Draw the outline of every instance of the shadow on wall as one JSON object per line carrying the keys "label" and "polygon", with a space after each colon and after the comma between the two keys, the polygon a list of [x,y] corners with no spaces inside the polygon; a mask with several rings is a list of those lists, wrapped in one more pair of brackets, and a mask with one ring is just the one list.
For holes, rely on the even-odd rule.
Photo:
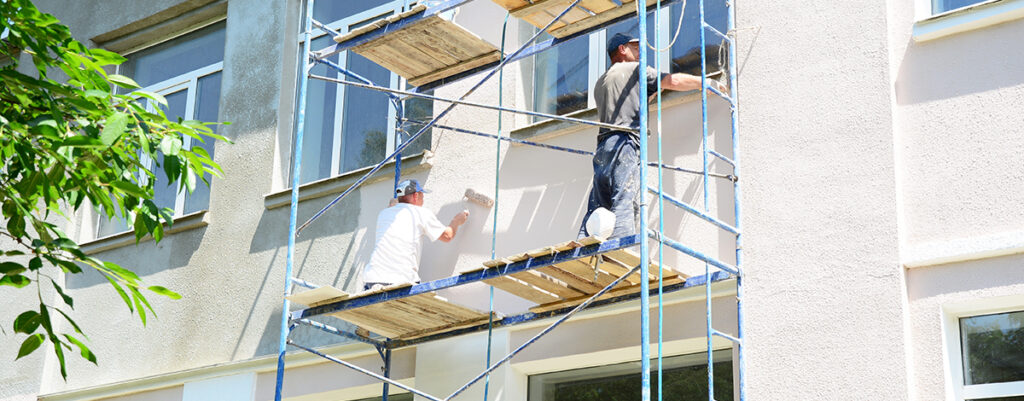
{"label": "shadow on wall", "polygon": [[1024,58],[1017,52],[1004,50],[1018,48],[1020,39],[1024,34],[1024,21],[1016,21],[970,32],[961,33],[921,43],[911,41],[906,48],[896,81],[897,103],[903,105],[921,103],[967,95],[1024,84]]}
{"label": "shadow on wall", "polygon": [[[188,266],[193,256],[198,249],[205,235],[207,228],[202,227],[167,236],[160,242],[147,241],[141,242],[137,245],[130,245],[92,255],[99,259],[119,264],[123,267],[133,271],[145,280],[146,276],[168,270]],[[108,284],[107,277],[92,268],[84,268],[82,274],[66,275],[66,288],[71,289],[79,289],[101,284]]]}
{"label": "shadow on wall", "polygon": [[[331,285],[350,292],[354,290],[363,261],[359,257],[359,251],[368,246],[366,237],[357,235],[359,216],[361,209],[361,191],[357,190],[329,210],[297,237],[293,269],[293,275],[321,285]],[[252,316],[267,316],[265,312],[261,313],[256,309],[270,307],[273,311],[262,326],[260,337],[254,356],[273,354],[277,352],[280,331],[281,303],[280,296],[284,278],[288,236],[289,208],[283,207],[263,212],[250,245],[250,254],[273,250],[274,255],[266,267],[257,294],[248,310],[243,312],[248,316],[236,343],[235,354],[250,328]],[[301,336],[302,343],[318,346],[338,343],[342,338],[313,329],[297,329],[292,336]],[[301,202],[298,212],[299,225],[305,221],[334,198],[325,197]],[[334,318],[320,317],[320,321],[346,329],[346,324]]]}

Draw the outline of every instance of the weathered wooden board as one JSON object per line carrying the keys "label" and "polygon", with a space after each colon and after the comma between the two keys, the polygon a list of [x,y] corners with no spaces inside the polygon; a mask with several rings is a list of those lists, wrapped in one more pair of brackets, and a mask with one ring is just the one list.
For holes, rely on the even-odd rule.
{"label": "weathered wooden board", "polygon": [[451,303],[433,293],[424,293],[409,297],[400,298],[331,314],[336,317],[390,338],[401,338],[405,339],[437,333],[487,320],[490,315]]}
{"label": "weathered wooden board", "polygon": [[286,297],[289,301],[299,304],[305,305],[309,307],[313,307],[329,303],[343,300],[349,297],[349,294],[337,288],[329,286],[325,286],[292,294]]}
{"label": "weathered wooden board", "polygon": [[[582,0],[577,6],[567,12],[563,17],[548,28],[548,33],[559,38],[588,29],[621,16],[631,13],[635,14],[637,5],[634,0],[621,0],[621,6],[610,0]],[[508,10],[512,16],[519,18],[539,28],[545,27],[571,4],[574,0],[536,0],[529,2],[522,0],[492,0]],[[656,0],[648,0],[647,5],[654,4]]]}

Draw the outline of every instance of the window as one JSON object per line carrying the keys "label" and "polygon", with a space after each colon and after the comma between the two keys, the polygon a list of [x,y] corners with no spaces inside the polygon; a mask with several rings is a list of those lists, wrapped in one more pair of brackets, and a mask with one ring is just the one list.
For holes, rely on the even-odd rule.
{"label": "window", "polygon": [[[552,114],[562,115],[595,106],[590,99],[590,89],[611,63],[606,51],[607,38],[622,31],[638,38],[638,19],[630,18],[609,27],[602,31],[576,38],[533,56],[533,92],[532,106],[534,111]],[[647,14],[647,40],[652,47],[657,36],[661,47],[668,47],[674,35],[676,37],[667,55],[663,54],[662,72],[681,72],[700,75],[699,30],[698,1],[686,2],[685,14],[680,3]],[[708,73],[713,77],[718,70],[725,71],[727,59],[727,44],[709,31],[706,36]],[[723,33],[728,29],[728,9],[723,1],[713,1],[705,4],[705,17],[708,23]],[[648,65],[655,66],[655,52],[647,47]],[[521,22],[530,35],[521,39],[528,39],[537,29],[525,22]],[[662,20],[660,29],[655,29],[655,17],[657,13]],[[546,33],[538,37],[538,42],[551,38]],[[678,36],[676,30],[682,13],[683,20]]]}
{"label": "window", "polygon": [[[169,119],[212,121],[218,120],[224,49],[225,23],[220,22],[152,47],[127,55],[127,61],[119,67],[119,73],[131,77],[146,90],[159,93],[167,99],[167,106],[160,106]],[[169,182],[162,168],[157,168],[164,162],[162,154],[157,161],[144,160],[155,176],[153,201],[159,206],[173,209],[176,217],[208,208],[210,187],[198,184],[192,194],[186,194],[186,190],[179,190],[178,182]],[[119,219],[107,220],[101,217],[97,224],[97,238],[129,230],[127,224]],[[183,149],[202,148],[213,158],[215,152],[213,141],[200,142],[188,136],[183,136]],[[147,102],[147,107],[157,107],[153,102]]]}
{"label": "window", "polygon": [[[634,400],[638,398],[641,388],[640,361],[535,375],[529,377],[528,401],[549,401]],[[708,400],[707,384],[706,353],[663,358],[663,368],[665,399],[685,401]],[[713,352],[715,381],[715,399],[721,401],[734,400],[731,356],[732,350],[722,350]],[[652,400],[658,396],[656,361],[652,359],[651,388]]]}
{"label": "window", "polygon": [[963,317],[959,318],[960,352],[964,400],[983,400],[992,401],[1005,400],[1020,401],[1024,400],[1024,311],[1010,312]]}
{"label": "window", "polygon": [[986,0],[932,0],[932,14],[939,14],[948,11],[964,7],[983,2]]}
{"label": "window", "polygon": [[[305,183],[334,176],[377,163],[422,126],[412,123],[396,129],[398,111],[385,93],[310,78],[307,90],[300,182]],[[325,23],[343,33],[384,16],[403,12],[405,1],[389,1],[376,0],[355,2],[343,1],[314,3],[314,19]],[[354,52],[346,51],[328,58],[334,63],[369,80],[379,87],[408,88],[404,79]],[[405,118],[421,120],[433,118],[433,102],[412,98],[404,102]],[[419,152],[429,147],[431,139],[429,130],[402,152],[407,155]],[[311,71],[315,75],[348,80],[352,79],[332,68],[318,63]],[[334,43],[333,38],[318,31],[320,35],[311,41],[311,50],[323,49]]]}

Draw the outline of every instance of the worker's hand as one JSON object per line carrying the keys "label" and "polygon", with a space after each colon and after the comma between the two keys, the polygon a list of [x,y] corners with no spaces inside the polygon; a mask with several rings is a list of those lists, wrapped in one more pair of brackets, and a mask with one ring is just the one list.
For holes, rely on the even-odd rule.
{"label": "worker's hand", "polygon": [[463,210],[462,212],[458,214],[454,217],[453,218],[450,225],[457,226],[464,224],[467,220],[469,216],[469,211],[467,210]]}
{"label": "worker's hand", "polygon": [[710,79],[709,77],[708,82],[709,89],[707,94],[711,95],[715,94],[709,88],[714,88],[724,95],[729,96],[730,94],[728,86],[724,84],[724,83],[717,79]]}

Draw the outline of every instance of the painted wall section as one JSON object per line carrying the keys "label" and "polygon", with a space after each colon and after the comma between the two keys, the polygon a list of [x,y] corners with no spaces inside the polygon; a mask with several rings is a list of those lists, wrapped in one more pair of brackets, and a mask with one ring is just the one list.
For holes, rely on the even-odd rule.
{"label": "painted wall section", "polygon": [[182,401],[202,401],[207,400],[236,401],[250,401],[254,399],[254,393],[256,382],[256,373],[244,373],[242,374],[222,377],[200,381],[186,383],[184,386]]}

